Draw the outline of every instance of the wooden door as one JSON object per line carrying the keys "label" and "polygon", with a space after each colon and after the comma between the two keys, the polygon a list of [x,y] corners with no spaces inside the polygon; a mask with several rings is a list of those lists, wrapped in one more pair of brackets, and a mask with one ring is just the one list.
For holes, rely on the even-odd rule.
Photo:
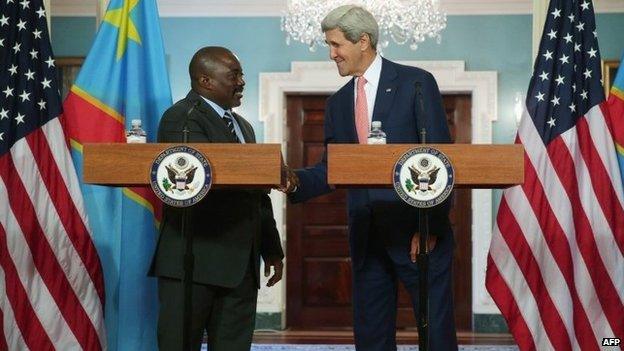
{"label": "wooden door", "polygon": [[[338,190],[330,194],[297,205],[287,204],[287,327],[297,329],[352,328],[351,295],[351,269],[349,257],[345,190]],[[288,95],[287,100],[287,163],[294,168],[307,167],[319,161],[323,151],[323,121],[326,95]],[[456,240],[456,250],[454,260],[454,291],[457,330],[471,330],[471,215],[470,190],[456,190],[450,217]],[[460,143],[471,143],[470,95],[445,95],[443,100],[453,141]],[[400,283],[397,328],[416,327],[409,297]]]}

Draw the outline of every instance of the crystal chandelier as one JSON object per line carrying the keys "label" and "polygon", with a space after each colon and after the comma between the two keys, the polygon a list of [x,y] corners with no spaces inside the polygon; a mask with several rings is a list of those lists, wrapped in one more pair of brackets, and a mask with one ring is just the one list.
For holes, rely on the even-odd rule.
{"label": "crystal chandelier", "polygon": [[409,43],[410,49],[416,50],[419,43],[423,42],[427,37],[436,39],[439,44],[441,39],[440,31],[446,27],[446,14],[439,11],[437,0],[316,0],[289,0],[286,12],[281,21],[281,28],[286,34],[286,42],[288,46],[292,40],[301,42],[309,46],[310,51],[315,51],[318,45],[326,46],[320,24],[322,20],[330,11],[339,6],[348,4],[359,5],[371,12],[378,22],[380,33],[378,48],[380,50],[388,46],[390,38],[399,45]]}

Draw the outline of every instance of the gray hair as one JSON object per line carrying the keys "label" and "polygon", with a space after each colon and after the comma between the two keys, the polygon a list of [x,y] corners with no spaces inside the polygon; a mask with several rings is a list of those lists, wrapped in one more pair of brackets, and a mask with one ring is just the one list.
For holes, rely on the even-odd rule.
{"label": "gray hair", "polygon": [[376,49],[379,36],[379,30],[377,22],[371,13],[365,9],[361,7],[353,5],[345,5],[336,8],[326,15],[320,24],[323,32],[339,28],[350,42],[355,43],[359,40],[364,33],[368,34],[370,38],[371,48]]}

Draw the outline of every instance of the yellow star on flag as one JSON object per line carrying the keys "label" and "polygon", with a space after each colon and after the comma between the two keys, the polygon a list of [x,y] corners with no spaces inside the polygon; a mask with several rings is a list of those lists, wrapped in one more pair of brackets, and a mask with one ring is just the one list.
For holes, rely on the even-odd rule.
{"label": "yellow star on flag", "polygon": [[130,17],[130,13],[140,0],[124,0],[122,8],[112,9],[107,11],[104,17],[104,21],[109,23],[115,27],[119,28],[117,43],[116,57],[118,61],[126,51],[128,38],[140,44],[141,44],[141,39],[138,31],[134,23]]}

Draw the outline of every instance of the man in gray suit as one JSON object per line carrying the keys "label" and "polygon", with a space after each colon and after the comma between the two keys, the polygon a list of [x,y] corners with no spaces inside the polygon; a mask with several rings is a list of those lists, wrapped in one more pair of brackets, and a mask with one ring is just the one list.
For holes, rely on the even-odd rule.
{"label": "man in gray suit", "polygon": [[[259,278],[260,256],[265,260],[265,276],[270,276],[270,266],[275,272],[266,285],[271,287],[281,279],[284,257],[269,198],[266,191],[254,189],[212,189],[200,203],[188,209],[187,227],[193,237],[194,267],[192,298],[191,346],[196,350],[200,349],[203,330],[207,330],[210,351],[233,351],[250,349],[254,327]],[[158,142],[182,143],[185,120],[188,115],[189,142],[226,143],[256,143],[252,125],[230,109],[240,105],[244,86],[243,73],[239,60],[227,49],[220,47],[205,47],[196,52],[189,65],[192,89],[186,97],[167,110],[160,121]],[[158,342],[161,350],[181,350],[183,327],[183,270],[184,238],[181,232],[181,209],[165,206],[158,244],[149,274],[159,277],[160,313],[158,327]]]}

